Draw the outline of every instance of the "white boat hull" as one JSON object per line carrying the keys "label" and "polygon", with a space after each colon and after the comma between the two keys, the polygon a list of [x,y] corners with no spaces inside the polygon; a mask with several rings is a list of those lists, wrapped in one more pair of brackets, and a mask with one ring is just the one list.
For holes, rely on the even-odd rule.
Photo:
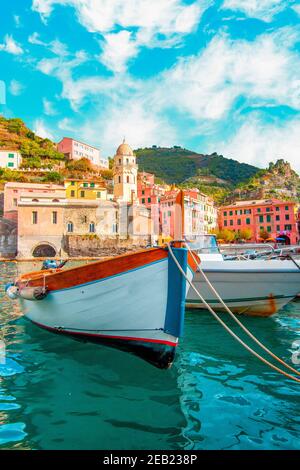
{"label": "white boat hull", "polygon": [[[210,281],[226,304],[236,313],[241,313],[249,315],[270,316],[274,314],[291,300],[296,297],[300,289],[300,271],[292,261],[283,260],[249,260],[245,261],[204,261],[201,266]],[[224,310],[224,308],[208,286],[205,281],[201,273],[197,272],[194,276],[193,283],[207,302],[214,308],[219,311]],[[190,288],[187,297],[186,306],[189,308],[206,309],[205,305],[201,302],[193,290]]]}
{"label": "white boat hull", "polygon": [[[32,300],[22,297],[22,290],[27,292],[30,288],[26,287],[27,279],[16,282],[20,289],[20,300],[26,317],[39,326],[53,332],[71,336],[76,339],[99,343],[131,352],[161,368],[169,367],[173,360],[179,337],[182,333],[184,317],[184,311],[187,288],[185,280],[179,272],[172,259],[168,256],[116,274],[82,283],[75,281],[73,287],[61,288],[55,287],[60,278],[66,277],[66,282],[70,282],[70,278],[78,276],[87,269],[91,271],[93,267],[74,268],[51,276],[45,280],[45,285],[49,284],[50,288],[43,300]],[[182,249],[174,249],[175,256],[179,256],[185,270],[187,269],[187,251]],[[188,268],[188,275],[191,280],[194,273]],[[97,262],[94,267],[97,273]],[[117,263],[115,258],[111,263]],[[54,287],[51,291],[51,282]]]}

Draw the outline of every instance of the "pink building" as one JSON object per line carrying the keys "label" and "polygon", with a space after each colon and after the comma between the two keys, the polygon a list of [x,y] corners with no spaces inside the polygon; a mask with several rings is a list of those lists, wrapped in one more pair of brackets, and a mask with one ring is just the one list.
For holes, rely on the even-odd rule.
{"label": "pink building", "polygon": [[222,229],[229,229],[237,232],[247,228],[251,230],[252,236],[250,241],[255,242],[260,241],[260,235],[261,231],[269,233],[269,238],[282,238],[286,244],[297,244],[299,237],[297,227],[297,222],[295,212],[295,203],[290,201],[282,201],[275,199],[263,200],[239,201],[230,205],[220,207],[219,212],[219,227]]}
{"label": "pink building", "polygon": [[27,194],[25,195],[32,194],[32,199],[37,199],[39,194],[49,195],[51,198],[60,200],[65,198],[65,190],[64,186],[53,184],[22,183],[14,182],[7,182],[4,187],[4,217],[10,219],[17,220],[18,204],[22,195]]}
{"label": "pink building", "polygon": [[64,154],[67,159],[72,160],[78,160],[82,158],[86,158],[90,160],[92,164],[102,167],[107,169],[109,165],[107,159],[101,158],[100,154],[100,150],[95,147],[91,146],[87,144],[68,137],[64,137],[57,145],[58,151]]}
{"label": "pink building", "polygon": [[159,235],[161,230],[160,209],[160,200],[164,195],[169,188],[167,185],[163,185],[155,184],[155,175],[150,173],[144,172],[138,173],[137,186],[137,196],[140,204],[151,210],[151,217],[153,224],[153,228],[154,234]]}

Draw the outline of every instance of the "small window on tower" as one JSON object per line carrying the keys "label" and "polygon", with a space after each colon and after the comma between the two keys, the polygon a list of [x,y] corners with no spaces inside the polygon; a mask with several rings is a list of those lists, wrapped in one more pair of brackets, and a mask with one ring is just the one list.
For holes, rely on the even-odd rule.
{"label": "small window on tower", "polygon": [[127,176],[127,183],[129,183],[129,176]]}
{"label": "small window on tower", "polygon": [[121,183],[121,176],[118,176],[118,183]]}

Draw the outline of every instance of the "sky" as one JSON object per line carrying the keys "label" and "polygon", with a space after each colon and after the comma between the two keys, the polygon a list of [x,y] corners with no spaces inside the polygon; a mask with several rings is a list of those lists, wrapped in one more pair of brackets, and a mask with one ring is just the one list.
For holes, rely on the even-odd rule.
{"label": "sky", "polygon": [[70,136],[99,147],[103,156],[111,156],[123,138],[134,148],[150,146],[169,146],[178,145],[202,153],[216,153],[261,167],[281,157],[287,160],[300,173],[300,0],[32,0],[0,0],[0,112],[7,117],[21,117],[38,135],[58,141],[64,136]]}

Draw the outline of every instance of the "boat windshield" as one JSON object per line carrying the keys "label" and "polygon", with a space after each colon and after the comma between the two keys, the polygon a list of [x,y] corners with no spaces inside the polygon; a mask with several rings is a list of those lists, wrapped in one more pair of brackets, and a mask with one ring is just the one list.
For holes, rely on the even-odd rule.
{"label": "boat windshield", "polygon": [[220,252],[216,238],[214,235],[198,235],[195,239],[191,240],[189,240],[190,245],[193,250],[199,253],[207,253],[211,254],[216,253],[220,253]]}

